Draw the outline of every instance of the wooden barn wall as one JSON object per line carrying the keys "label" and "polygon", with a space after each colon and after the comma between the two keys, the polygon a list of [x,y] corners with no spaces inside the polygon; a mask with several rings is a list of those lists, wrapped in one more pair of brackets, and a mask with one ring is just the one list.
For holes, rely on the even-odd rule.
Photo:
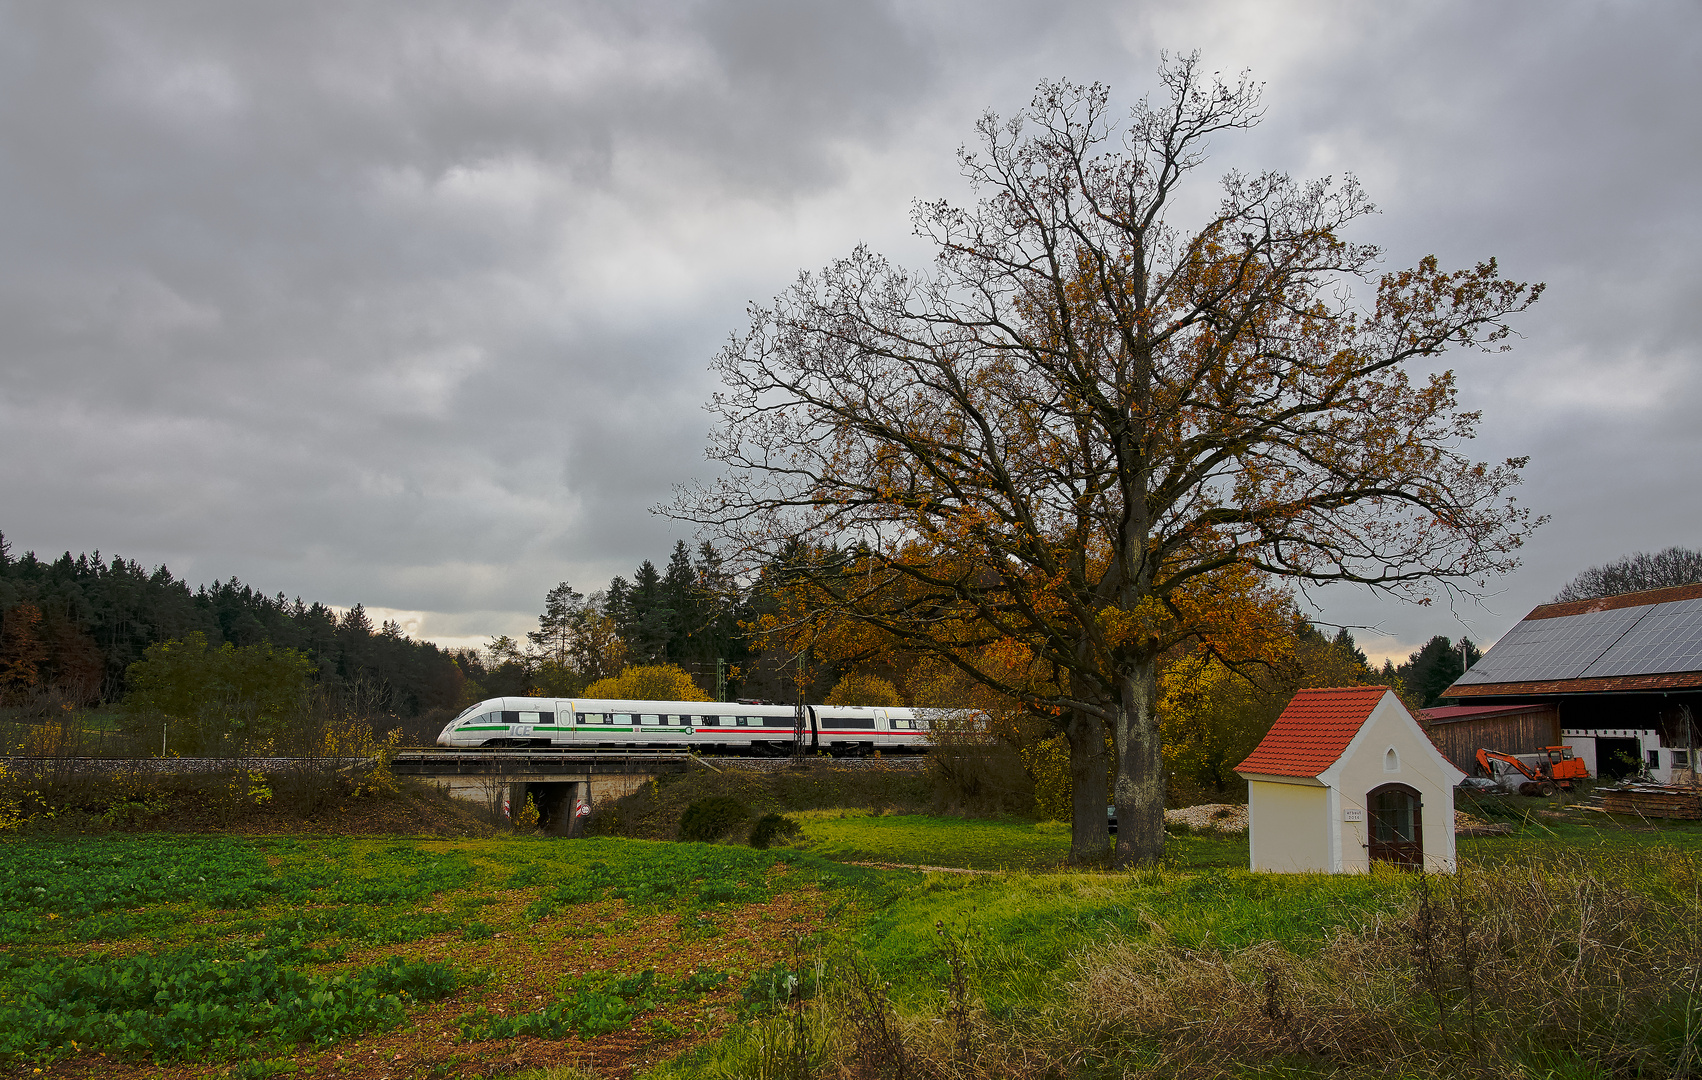
{"label": "wooden barn wall", "polygon": [[1535,753],[1543,747],[1561,744],[1558,712],[1550,706],[1532,711],[1434,724],[1427,729],[1432,739],[1456,766],[1469,774],[1475,771],[1477,749],[1486,748],[1510,754]]}

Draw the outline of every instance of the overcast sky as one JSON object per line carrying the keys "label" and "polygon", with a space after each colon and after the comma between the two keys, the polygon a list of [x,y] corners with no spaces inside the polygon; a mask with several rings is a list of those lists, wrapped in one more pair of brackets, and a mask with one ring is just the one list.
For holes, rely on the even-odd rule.
{"label": "overcast sky", "polygon": [[758,302],[860,242],[923,267],[906,215],[913,197],[966,198],[953,156],[982,110],[1019,111],[1041,78],[1106,81],[1125,105],[1155,88],[1159,52],[1200,49],[1208,65],[1264,80],[1268,119],[1257,131],[1220,142],[1201,184],[1231,166],[1359,177],[1381,209],[1353,237],[1385,246],[1391,268],[1433,252],[1453,266],[1496,255],[1507,275],[1550,285],[1509,355],[1452,354],[1465,400],[1485,413],[1477,457],[1532,456],[1521,501],[1553,519],[1527,546],[1524,565],[1484,599],[1415,609],[1339,588],[1318,593],[1323,618],[1371,627],[1356,634],[1372,655],[1403,655],[1436,632],[1490,642],[1583,568],[1631,551],[1702,545],[1702,270],[1702,4],[1597,2],[858,4],[845,0],[676,3],[0,2],[0,526],[17,553],[103,550],[201,582],[235,575],[265,591],[397,614],[414,635],[454,643],[527,630],[557,580],[591,591],[690,534],[649,512],[677,483],[703,476],[709,358]]}

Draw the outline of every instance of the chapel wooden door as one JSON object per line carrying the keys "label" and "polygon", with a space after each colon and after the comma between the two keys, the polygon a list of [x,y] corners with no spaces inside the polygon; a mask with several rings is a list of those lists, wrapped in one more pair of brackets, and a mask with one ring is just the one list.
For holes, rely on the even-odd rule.
{"label": "chapel wooden door", "polygon": [[1422,870],[1424,865],[1422,840],[1421,799],[1417,790],[1401,784],[1387,784],[1372,790],[1366,797],[1371,819],[1369,855],[1372,862],[1385,861],[1405,869]]}

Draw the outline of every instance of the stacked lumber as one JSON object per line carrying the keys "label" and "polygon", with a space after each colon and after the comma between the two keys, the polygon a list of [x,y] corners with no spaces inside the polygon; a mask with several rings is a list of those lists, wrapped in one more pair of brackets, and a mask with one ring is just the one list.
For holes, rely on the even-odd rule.
{"label": "stacked lumber", "polygon": [[1662,785],[1639,785],[1598,790],[1597,794],[1602,808],[1611,813],[1641,816],[1647,818],[1666,818],[1692,820],[1702,820],[1702,791],[1688,786],[1683,787]]}

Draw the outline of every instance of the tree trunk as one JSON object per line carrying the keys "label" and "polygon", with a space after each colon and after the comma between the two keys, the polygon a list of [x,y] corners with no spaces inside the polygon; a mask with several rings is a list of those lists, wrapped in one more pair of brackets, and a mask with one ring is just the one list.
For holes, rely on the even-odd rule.
{"label": "tree trunk", "polygon": [[1064,730],[1069,748],[1072,789],[1072,836],[1070,860],[1077,863],[1101,857],[1111,845],[1106,812],[1108,765],[1104,722],[1099,716],[1074,709]]}
{"label": "tree trunk", "polygon": [[1155,660],[1142,660],[1121,677],[1114,726],[1117,770],[1115,784],[1118,836],[1112,864],[1119,867],[1162,857],[1164,846],[1163,814],[1165,787],[1161,742],[1155,708],[1157,695]]}

